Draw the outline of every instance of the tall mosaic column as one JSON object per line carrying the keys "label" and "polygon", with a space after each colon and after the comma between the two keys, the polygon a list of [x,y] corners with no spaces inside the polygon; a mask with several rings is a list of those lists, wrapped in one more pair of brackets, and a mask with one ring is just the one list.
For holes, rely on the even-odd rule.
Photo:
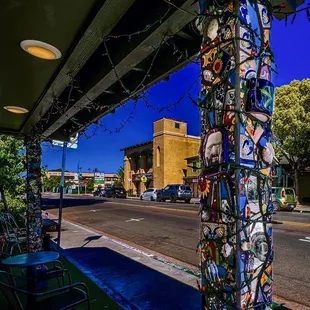
{"label": "tall mosaic column", "polygon": [[28,252],[34,252],[42,250],[42,223],[41,200],[41,190],[42,186],[41,177],[41,157],[42,153],[40,141],[40,138],[32,135],[25,138],[26,154],[26,163],[27,179],[26,184],[27,206],[26,212],[27,224],[27,248]]}
{"label": "tall mosaic column", "polygon": [[201,282],[199,286],[202,296],[202,309],[270,309],[272,301],[272,272],[273,250],[272,235],[271,168],[274,152],[271,142],[271,122],[274,99],[274,87],[271,81],[273,55],[270,45],[270,31],[271,27],[270,2],[263,1],[238,0],[234,1],[220,0],[200,1],[201,16],[196,24],[203,36],[201,55],[202,86],[199,101],[201,116],[201,144],[200,155],[203,165],[200,177],[201,205],[200,209],[201,221],[199,252],[201,256]]}

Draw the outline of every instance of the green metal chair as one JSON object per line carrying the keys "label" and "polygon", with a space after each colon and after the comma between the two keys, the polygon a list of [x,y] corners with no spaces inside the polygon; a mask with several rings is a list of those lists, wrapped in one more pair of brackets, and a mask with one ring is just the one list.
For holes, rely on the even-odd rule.
{"label": "green metal chair", "polygon": [[[63,267],[60,261],[57,261],[50,263],[47,265],[51,264],[52,266],[47,270],[38,273],[38,275],[34,280],[36,284],[37,285],[41,284],[39,283],[47,282],[51,280],[56,279],[59,287],[65,286],[66,284],[72,284],[71,276],[69,272],[65,269]],[[25,288],[27,279],[25,276],[14,273],[17,278],[17,280],[15,284],[16,287],[21,288]],[[0,271],[4,271],[9,273],[10,274],[14,274],[10,271],[12,270],[1,263],[1,257],[0,259]],[[9,257],[7,254],[3,253],[3,259]],[[65,277],[67,277],[67,282],[65,280]],[[62,281],[59,280],[61,279]]]}
{"label": "green metal chair", "polygon": [[17,247],[18,248],[20,253],[22,253],[22,247],[26,247],[25,246],[27,242],[26,231],[23,229],[19,228],[13,216],[9,213],[0,213],[0,225],[2,229],[2,232],[5,234],[6,238],[6,243],[9,249],[9,253],[11,256],[13,252],[15,247]]}
{"label": "green metal chair", "polygon": [[[27,241],[26,232],[26,228],[20,228],[12,214],[8,213],[0,212],[0,224],[5,235],[3,235],[6,239],[6,243],[9,249],[9,256],[12,256],[15,247],[17,246],[21,254],[22,252],[20,245],[25,245]],[[63,267],[61,262],[57,260],[48,264],[46,264],[49,270],[42,270],[39,274],[37,279],[37,283],[47,281],[56,278],[58,282],[59,287],[61,286],[59,279],[61,277],[63,286],[65,285],[65,275],[68,275],[69,284],[71,284],[71,280],[70,275]],[[0,260],[6,258],[4,246],[0,250]]]}
{"label": "green metal chair", "polygon": [[[24,278],[4,271],[0,271],[0,289],[6,298],[10,310],[24,310],[28,309],[35,310],[59,310],[72,309],[76,306],[85,303],[87,304],[88,310],[90,310],[90,305],[88,289],[86,285],[80,282],[72,284],[59,288],[41,293],[35,293],[27,291],[28,290],[18,288],[15,284],[18,278]],[[25,296],[32,299],[31,305],[24,305],[21,300],[21,296]]]}

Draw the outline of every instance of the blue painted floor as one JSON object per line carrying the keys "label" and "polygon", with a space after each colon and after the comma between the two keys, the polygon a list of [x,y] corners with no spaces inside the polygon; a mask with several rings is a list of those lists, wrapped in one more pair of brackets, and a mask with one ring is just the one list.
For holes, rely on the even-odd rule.
{"label": "blue painted floor", "polygon": [[197,310],[201,308],[199,306],[200,296],[199,292],[195,289],[163,274],[120,254],[104,247],[92,248],[80,248],[68,249],[63,252],[64,256],[73,262],[99,286],[125,309],[162,310],[178,310],[182,309],[191,310]]}

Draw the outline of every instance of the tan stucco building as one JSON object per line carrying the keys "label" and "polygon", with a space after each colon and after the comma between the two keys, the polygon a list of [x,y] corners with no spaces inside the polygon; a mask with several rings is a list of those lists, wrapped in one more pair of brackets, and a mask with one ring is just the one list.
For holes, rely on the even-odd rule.
{"label": "tan stucco building", "polygon": [[124,148],[120,151],[124,151],[124,183],[126,191],[131,190],[134,195],[138,195],[146,189],[150,187],[161,188],[168,184],[183,184],[187,169],[187,158],[198,155],[200,141],[200,137],[187,135],[187,123],[169,118],[164,118],[153,122],[153,140]]}

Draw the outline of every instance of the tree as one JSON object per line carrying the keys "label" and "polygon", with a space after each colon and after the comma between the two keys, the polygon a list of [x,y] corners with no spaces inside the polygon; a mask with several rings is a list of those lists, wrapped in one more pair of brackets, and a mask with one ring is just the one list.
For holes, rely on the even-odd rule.
{"label": "tree", "polygon": [[10,136],[4,135],[0,135],[0,191],[2,198],[2,202],[5,210],[7,211],[9,207],[14,207],[23,204],[24,184],[24,180],[21,175],[24,170],[23,160],[25,156],[23,150],[24,148],[22,140],[14,138]]}
{"label": "tree", "polygon": [[89,179],[87,184],[86,187],[88,192],[93,192],[95,184],[94,186],[95,182],[94,184],[94,178],[90,178],[92,179]]}
{"label": "tree", "polygon": [[123,186],[124,182],[124,168],[122,167],[120,167],[117,172],[116,174],[117,178],[117,180],[113,183],[116,185],[118,185]]}
{"label": "tree", "polygon": [[60,187],[61,177],[59,176],[51,176],[43,179],[43,184],[45,189],[49,191],[50,191],[55,187],[59,188]]}
{"label": "tree", "polygon": [[294,171],[296,192],[299,198],[299,187],[298,176],[299,172],[310,165],[310,79],[306,79],[301,81],[294,80],[288,85],[282,86],[276,89],[275,96],[275,107],[273,119],[273,129],[274,133],[277,138],[276,151],[281,154],[282,157],[286,158]]}

